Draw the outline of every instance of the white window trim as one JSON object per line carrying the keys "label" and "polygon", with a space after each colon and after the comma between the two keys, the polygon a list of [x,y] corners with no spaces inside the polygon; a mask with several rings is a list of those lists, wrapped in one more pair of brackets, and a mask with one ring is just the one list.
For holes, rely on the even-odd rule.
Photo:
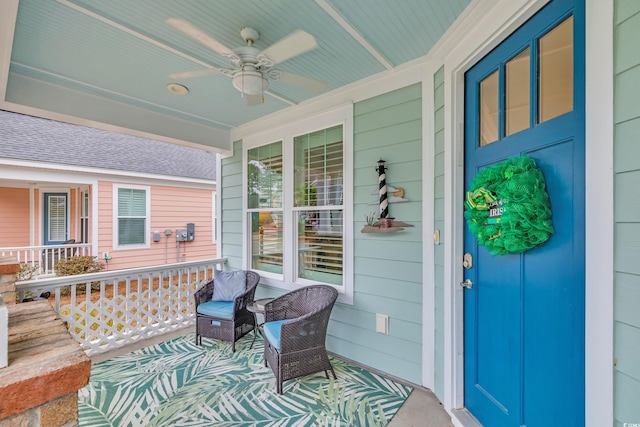
{"label": "white window trim", "polygon": [[[353,105],[349,104],[336,109],[258,134],[246,136],[243,140],[242,162],[243,166],[242,179],[242,203],[243,209],[242,228],[244,247],[242,264],[244,269],[250,269],[250,257],[251,237],[247,230],[248,224],[247,205],[248,199],[247,190],[247,165],[249,149],[279,141],[283,142],[283,205],[290,208],[293,204],[293,169],[289,161],[293,156],[293,137],[340,125],[343,125],[344,141],[344,175],[343,186],[345,190],[343,201],[343,236],[344,240],[343,253],[343,286],[335,286],[339,293],[338,302],[353,304],[353,290],[354,286],[353,271]],[[286,263],[283,267],[283,274],[276,274],[260,271],[261,283],[288,291],[296,289],[303,285],[317,283],[312,281],[298,279],[294,284],[294,263]],[[284,227],[283,232],[283,246],[285,254],[293,254],[295,237],[292,227]],[[290,224],[296,212],[287,208],[284,212]]]}
{"label": "white window trim", "polygon": [[[148,186],[121,184],[113,184],[112,206],[113,218],[112,228],[113,238],[112,250],[119,250],[145,249],[150,247],[150,225],[151,221],[150,212],[150,198],[151,188]],[[144,190],[146,197],[146,210],[145,233],[145,243],[138,245],[119,245],[118,226],[118,189],[125,189]]]}

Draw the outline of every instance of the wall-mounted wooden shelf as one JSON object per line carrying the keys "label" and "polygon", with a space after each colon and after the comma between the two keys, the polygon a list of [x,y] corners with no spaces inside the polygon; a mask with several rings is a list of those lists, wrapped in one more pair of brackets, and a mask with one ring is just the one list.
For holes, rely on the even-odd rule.
{"label": "wall-mounted wooden shelf", "polygon": [[413,227],[413,225],[400,221],[393,220],[392,227],[385,228],[381,228],[378,224],[377,226],[365,225],[361,231],[361,233],[390,233],[402,231],[407,227]]}
{"label": "wall-mounted wooden shelf", "polygon": [[380,228],[379,226],[375,226],[365,225],[361,231],[361,233],[387,233],[396,232],[404,230],[404,228],[400,227],[398,227]]}

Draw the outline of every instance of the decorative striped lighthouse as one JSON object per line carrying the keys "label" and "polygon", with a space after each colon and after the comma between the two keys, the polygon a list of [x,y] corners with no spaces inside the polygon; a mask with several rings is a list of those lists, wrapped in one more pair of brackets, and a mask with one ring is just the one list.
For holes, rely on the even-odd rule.
{"label": "decorative striped lighthouse", "polygon": [[384,165],[385,161],[381,159],[378,162],[378,166],[376,169],[379,175],[379,199],[380,215],[380,219],[388,218],[389,216],[387,193],[386,177],[385,173],[386,169]]}

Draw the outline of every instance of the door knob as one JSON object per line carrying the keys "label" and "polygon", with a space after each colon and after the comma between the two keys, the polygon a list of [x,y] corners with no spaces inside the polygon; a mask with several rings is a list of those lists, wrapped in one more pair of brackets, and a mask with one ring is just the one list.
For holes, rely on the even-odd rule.
{"label": "door knob", "polygon": [[464,280],[466,281],[460,282],[460,284],[461,286],[468,289],[472,289],[473,285],[472,281],[469,279]]}

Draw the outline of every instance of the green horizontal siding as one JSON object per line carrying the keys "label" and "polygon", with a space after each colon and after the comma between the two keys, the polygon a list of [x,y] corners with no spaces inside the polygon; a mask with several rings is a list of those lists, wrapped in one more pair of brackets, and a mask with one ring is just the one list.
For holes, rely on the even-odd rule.
{"label": "green horizontal siding", "polygon": [[615,4],[615,23],[620,24],[624,21],[640,13],[640,3],[636,0],[617,0]]}
{"label": "green horizontal siding", "polygon": [[638,135],[640,135],[640,118],[637,118],[617,124],[615,128],[615,144],[616,148],[614,152],[614,164],[618,173],[625,172],[636,171],[640,169],[640,145],[638,142]]}
{"label": "green horizontal siding", "polygon": [[615,174],[614,187],[614,255],[614,356],[617,362],[614,371],[614,417],[617,425],[628,423],[640,423],[640,265],[640,177],[640,101],[640,51],[637,46],[640,35],[640,0],[615,0],[614,54],[614,119],[615,123],[614,138],[614,168]]}
{"label": "green horizontal siding", "polygon": [[[354,107],[354,208],[354,259],[344,261],[354,263],[354,305],[337,303],[333,310],[328,332],[327,347],[331,352],[414,383],[421,383],[422,337],[422,179],[422,136],[421,86],[417,84],[357,103]],[[242,148],[240,140],[234,144],[234,155],[222,161],[222,254],[229,259],[228,268],[240,268],[242,259]],[[361,234],[366,215],[379,209],[377,205],[368,205],[378,197],[372,193],[377,189],[378,175],[375,168],[380,157],[387,161],[388,184],[405,189],[408,202],[390,204],[391,215],[402,221],[414,224],[403,232],[386,234]],[[383,335],[375,332],[376,313],[389,315],[389,335]],[[273,297],[283,294],[282,290],[261,286],[256,293],[257,297]]]}
{"label": "green horizontal siding", "polygon": [[[422,108],[421,85],[416,84],[354,104],[354,305],[336,307],[330,330],[331,338],[328,342],[329,349],[348,358],[415,383],[421,383],[422,335],[422,181]],[[385,159],[387,185],[404,188],[408,202],[389,204],[390,217],[415,225],[397,233],[375,234],[361,233],[367,214],[380,211],[377,204],[368,204],[377,201],[378,174],[376,168],[378,159]],[[389,335],[375,333],[376,313],[389,315]]]}

